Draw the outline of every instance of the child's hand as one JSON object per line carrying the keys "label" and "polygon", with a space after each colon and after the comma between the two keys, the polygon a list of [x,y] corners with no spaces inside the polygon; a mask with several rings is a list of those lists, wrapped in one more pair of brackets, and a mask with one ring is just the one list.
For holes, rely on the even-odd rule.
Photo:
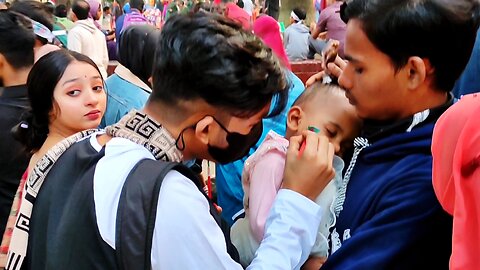
{"label": "child's hand", "polygon": [[309,258],[301,268],[301,270],[319,270],[323,264],[324,264],[327,258],[325,257],[309,257]]}
{"label": "child's hand", "polygon": [[[304,131],[301,136],[294,136],[290,138],[290,145],[288,149],[284,173],[283,188],[290,189],[299,193],[313,200],[317,197],[334,176],[335,174],[333,167],[334,146],[329,141],[327,137],[323,135],[318,135],[311,131]],[[303,153],[299,156],[299,150],[303,140],[306,140],[306,145]]]}

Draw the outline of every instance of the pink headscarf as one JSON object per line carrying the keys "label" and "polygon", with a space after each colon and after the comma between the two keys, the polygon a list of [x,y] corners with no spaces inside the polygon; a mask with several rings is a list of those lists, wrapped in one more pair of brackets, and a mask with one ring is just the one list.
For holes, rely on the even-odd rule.
{"label": "pink headscarf", "polygon": [[283,42],[280,31],[280,28],[277,21],[270,16],[264,15],[255,20],[253,27],[254,34],[261,38],[264,43],[269,47],[270,47],[275,54],[280,60],[282,64],[286,67],[291,70],[290,64],[284,48]]}
{"label": "pink headscarf", "polygon": [[436,195],[443,208],[453,216],[452,255],[450,261],[450,269],[480,269],[480,261],[478,257],[480,250],[480,132],[480,125],[478,120],[480,116],[480,94],[472,94],[464,96],[441,116],[435,126],[432,142],[433,166],[433,184]]}

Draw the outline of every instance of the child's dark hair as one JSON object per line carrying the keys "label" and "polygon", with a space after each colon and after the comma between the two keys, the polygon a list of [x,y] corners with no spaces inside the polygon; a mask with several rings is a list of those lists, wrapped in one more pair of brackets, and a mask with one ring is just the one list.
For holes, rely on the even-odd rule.
{"label": "child's dark hair", "polygon": [[54,107],[54,100],[53,96],[55,87],[63,75],[66,69],[72,62],[77,61],[86,63],[94,67],[100,73],[94,62],[88,57],[79,53],[62,49],[51,52],[40,58],[33,66],[28,76],[27,81],[28,95],[31,109],[23,115],[20,123],[12,129],[14,137],[23,144],[28,152],[35,152],[42,146],[46,139],[49,132],[50,115]]}
{"label": "child's dark hair", "polygon": [[305,106],[308,102],[315,101],[318,94],[319,95],[325,95],[334,91],[344,91],[344,89],[336,83],[333,82],[328,84],[325,84],[319,81],[318,81],[313,84],[305,89],[302,93],[295,101],[292,106],[301,106],[299,107]]}

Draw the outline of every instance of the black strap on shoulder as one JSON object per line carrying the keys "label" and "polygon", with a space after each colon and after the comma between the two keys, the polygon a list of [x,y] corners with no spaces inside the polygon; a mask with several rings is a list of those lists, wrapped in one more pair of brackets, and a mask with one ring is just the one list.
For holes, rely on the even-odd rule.
{"label": "black strap on shoulder", "polygon": [[151,269],[151,258],[150,254],[155,223],[157,205],[159,193],[164,178],[167,173],[179,164],[147,159],[144,159],[137,163],[128,176],[122,189],[117,211],[116,228],[116,255],[119,269]]}
{"label": "black strap on shoulder", "polygon": [[[147,159],[143,159],[137,163],[128,176],[122,189],[117,211],[116,228],[116,255],[118,267],[122,270],[140,269],[151,270],[151,252],[158,200],[161,186],[164,178],[169,171],[176,170],[192,181],[205,196],[202,183],[198,176],[187,167],[180,163],[169,162]],[[224,232],[226,239],[229,254],[231,254],[232,258],[238,261],[238,253],[230,241],[229,234],[229,229],[221,219],[212,202],[208,200],[210,204],[210,212]]]}

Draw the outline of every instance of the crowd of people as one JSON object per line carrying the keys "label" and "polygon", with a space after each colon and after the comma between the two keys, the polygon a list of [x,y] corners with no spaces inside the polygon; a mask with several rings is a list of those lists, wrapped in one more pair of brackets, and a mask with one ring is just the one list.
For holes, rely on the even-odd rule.
{"label": "crowd of people", "polygon": [[[479,189],[480,171],[480,126],[476,119],[480,113],[479,50],[480,2],[476,0],[375,0],[323,1],[316,24],[306,25],[306,11],[299,6],[290,11],[290,24],[282,34],[277,1],[161,1],[151,8],[162,11],[150,13],[143,0],[105,6],[97,0],[74,0],[69,6],[26,0],[18,0],[0,10],[0,227],[3,236],[0,248],[0,267],[10,270],[25,269],[423,269],[480,269]],[[303,83],[291,69],[291,62],[317,57],[322,61],[323,70]],[[199,160],[213,161],[216,166],[216,197],[197,169]],[[119,64],[112,73],[107,72],[108,62],[115,58]]]}

